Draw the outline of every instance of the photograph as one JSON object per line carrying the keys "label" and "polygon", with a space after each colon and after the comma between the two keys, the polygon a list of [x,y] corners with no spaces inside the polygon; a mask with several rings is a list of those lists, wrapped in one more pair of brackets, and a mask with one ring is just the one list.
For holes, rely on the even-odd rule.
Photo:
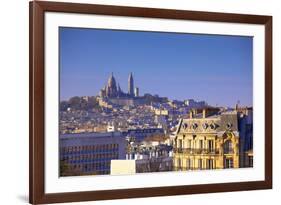
{"label": "photograph", "polygon": [[202,177],[212,170],[221,169],[253,168],[254,153],[253,148],[254,139],[253,128],[253,36],[201,34],[127,30],[69,27],[59,27],[59,135],[54,137],[59,137],[59,177],[93,175],[130,175],[142,173],[170,172],[177,171],[187,172],[202,171]]}
{"label": "photograph", "polygon": [[[126,5],[65,2],[29,1],[29,72],[25,72],[29,78],[29,128],[29,203],[36,204],[62,203],[107,200],[160,197],[197,194],[201,198],[201,194],[273,189],[272,115],[273,17],[270,13],[235,10],[225,10],[202,7],[167,6],[139,5],[134,3]],[[243,9],[251,7],[243,5]],[[228,199],[220,199],[224,202]]]}

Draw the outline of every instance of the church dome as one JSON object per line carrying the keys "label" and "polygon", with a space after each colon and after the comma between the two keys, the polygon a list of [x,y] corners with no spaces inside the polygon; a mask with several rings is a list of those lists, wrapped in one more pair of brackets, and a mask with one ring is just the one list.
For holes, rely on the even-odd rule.
{"label": "church dome", "polygon": [[117,88],[116,83],[116,81],[113,75],[113,72],[109,78],[108,83],[108,87],[115,88]]}

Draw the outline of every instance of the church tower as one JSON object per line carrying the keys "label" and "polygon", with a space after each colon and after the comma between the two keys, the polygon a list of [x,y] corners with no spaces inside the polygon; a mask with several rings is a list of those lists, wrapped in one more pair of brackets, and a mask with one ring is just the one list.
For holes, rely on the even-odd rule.
{"label": "church tower", "polygon": [[131,72],[128,79],[128,92],[129,96],[134,97],[134,84],[132,72]]}
{"label": "church tower", "polygon": [[113,75],[113,73],[112,73],[108,80],[108,83],[106,89],[106,96],[109,97],[117,97],[118,94],[116,81]]}

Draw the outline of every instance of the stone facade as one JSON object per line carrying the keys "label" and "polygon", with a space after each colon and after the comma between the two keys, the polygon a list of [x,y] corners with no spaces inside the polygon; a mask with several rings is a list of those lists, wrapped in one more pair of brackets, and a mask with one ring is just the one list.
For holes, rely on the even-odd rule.
{"label": "stone facade", "polygon": [[186,170],[209,169],[235,168],[239,168],[239,140],[238,119],[238,115],[237,111],[219,112],[218,110],[209,108],[201,110],[201,112],[195,111],[197,112],[192,111],[189,118],[181,120],[174,141],[174,153],[173,157],[175,170]]}

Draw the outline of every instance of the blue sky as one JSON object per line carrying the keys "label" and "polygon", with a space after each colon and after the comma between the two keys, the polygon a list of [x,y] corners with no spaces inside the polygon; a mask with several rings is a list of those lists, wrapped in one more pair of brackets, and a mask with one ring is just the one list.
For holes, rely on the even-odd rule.
{"label": "blue sky", "polygon": [[135,84],[140,90],[140,94],[149,93],[180,100],[192,98],[198,100],[206,100],[210,105],[233,106],[239,100],[242,105],[252,106],[253,75],[252,54],[252,37],[233,36],[186,34],[154,32],[145,32],[110,30],[73,28],[60,28],[60,97],[62,101],[73,96],[92,96],[97,95],[99,91],[106,83],[111,72],[113,72],[123,91],[127,91],[127,82],[129,73],[133,72]]}

